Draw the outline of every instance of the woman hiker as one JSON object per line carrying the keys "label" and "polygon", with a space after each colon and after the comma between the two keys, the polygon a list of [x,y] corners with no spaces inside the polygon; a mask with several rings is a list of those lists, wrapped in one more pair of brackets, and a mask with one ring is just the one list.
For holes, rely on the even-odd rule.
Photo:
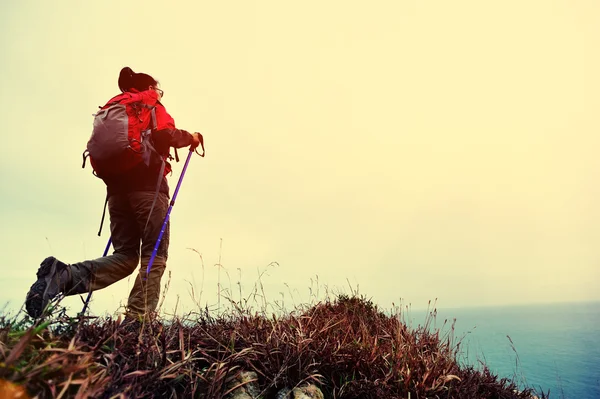
{"label": "woman hiker", "polygon": [[[26,311],[32,318],[39,318],[50,301],[59,294],[70,295],[80,294],[102,289],[132,274],[142,261],[126,306],[126,321],[139,320],[155,311],[159,298],[161,278],[166,267],[169,242],[169,225],[167,224],[149,275],[146,281],[146,269],[169,206],[169,189],[166,176],[171,169],[167,160],[170,147],[179,148],[189,146],[192,151],[200,144],[202,137],[200,133],[191,134],[175,127],[174,121],[160,101],[164,94],[155,79],[147,74],[133,72],[128,66],[120,71],[118,84],[122,93],[109,101],[103,108],[116,104],[124,98],[143,98],[154,105],[154,116],[144,123],[154,123],[155,129],[151,129],[152,144],[156,151],[153,155],[155,159],[149,162],[141,162],[120,172],[98,174],[106,184],[111,236],[114,251],[112,255],[71,264],[66,264],[51,256],[42,261],[37,273],[37,280],[31,287],[26,298]],[[97,172],[98,163],[92,155],[92,164]]]}

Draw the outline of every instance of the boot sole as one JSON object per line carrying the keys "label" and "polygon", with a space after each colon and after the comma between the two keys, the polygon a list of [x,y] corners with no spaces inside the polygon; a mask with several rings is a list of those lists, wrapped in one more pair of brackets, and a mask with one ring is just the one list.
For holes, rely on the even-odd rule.
{"label": "boot sole", "polygon": [[29,315],[34,318],[39,318],[49,302],[52,298],[48,298],[47,293],[51,280],[55,276],[58,262],[57,258],[49,257],[42,261],[36,275],[38,279],[31,287],[26,298],[26,310]]}

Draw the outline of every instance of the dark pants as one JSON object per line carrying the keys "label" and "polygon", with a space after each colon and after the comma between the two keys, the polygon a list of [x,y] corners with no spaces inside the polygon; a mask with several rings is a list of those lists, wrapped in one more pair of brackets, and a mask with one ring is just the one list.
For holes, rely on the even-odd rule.
{"label": "dark pants", "polygon": [[141,264],[128,300],[127,316],[136,318],[155,311],[159,300],[161,278],[164,272],[168,255],[169,237],[169,224],[168,222],[151,269],[149,278],[145,281],[147,267],[170,203],[167,194],[159,193],[152,214],[148,220],[155,192],[141,191],[124,194],[110,195],[108,203],[112,243],[115,252],[111,255],[70,265],[71,280],[66,289],[66,295],[80,294],[104,288],[132,274],[136,269],[141,260]]}

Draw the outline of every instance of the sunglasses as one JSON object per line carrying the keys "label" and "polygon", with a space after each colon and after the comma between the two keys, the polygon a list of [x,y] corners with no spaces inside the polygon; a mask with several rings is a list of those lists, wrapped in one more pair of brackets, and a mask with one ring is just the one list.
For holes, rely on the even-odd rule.
{"label": "sunglasses", "polygon": [[154,88],[155,92],[156,91],[160,94],[161,98],[164,97],[164,92],[163,90],[158,88]]}

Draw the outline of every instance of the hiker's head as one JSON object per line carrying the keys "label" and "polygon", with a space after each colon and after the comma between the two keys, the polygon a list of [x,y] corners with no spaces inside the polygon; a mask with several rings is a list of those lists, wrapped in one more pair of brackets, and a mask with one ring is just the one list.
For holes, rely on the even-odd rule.
{"label": "hiker's head", "polygon": [[136,73],[132,71],[130,67],[124,67],[120,72],[118,83],[119,87],[122,92],[130,91],[134,89],[138,91],[144,91],[150,89],[154,89],[159,95],[159,99],[163,96],[163,91],[159,87],[159,82],[149,75],[144,73]]}

